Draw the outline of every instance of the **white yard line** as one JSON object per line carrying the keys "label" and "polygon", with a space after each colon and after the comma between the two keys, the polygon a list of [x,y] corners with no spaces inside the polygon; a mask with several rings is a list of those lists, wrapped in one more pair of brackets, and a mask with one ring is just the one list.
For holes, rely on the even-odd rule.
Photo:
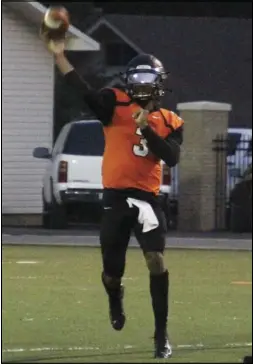
{"label": "white yard line", "polygon": [[[88,351],[93,351],[102,350],[98,347],[83,347],[75,346],[73,347],[62,348],[60,347],[49,347],[27,348],[13,348],[3,349],[2,352],[5,353],[30,352],[34,352],[55,351],[85,351],[90,350]],[[199,343],[194,345],[190,344],[182,344],[174,346],[174,348],[179,349],[199,349],[199,348],[203,349],[213,347]],[[244,343],[228,343],[224,345],[219,346],[219,348],[223,348],[244,347],[252,347],[252,342],[246,342]],[[129,345],[125,345],[121,348],[128,350],[126,349],[132,349],[137,347],[135,346]]]}
{"label": "white yard line", "polygon": [[33,276],[13,276],[9,277],[9,279],[13,280],[18,279],[36,279],[39,277]]}
{"label": "white yard line", "polygon": [[37,264],[42,262],[30,260],[25,261],[27,260],[19,260],[21,261],[16,261],[16,264]]}
{"label": "white yard line", "polygon": [[[20,320],[26,322],[30,321],[32,321],[36,320],[32,317],[25,317]],[[44,320],[51,321],[55,320],[59,320],[59,318],[57,317],[47,317],[49,318],[45,318]]]}

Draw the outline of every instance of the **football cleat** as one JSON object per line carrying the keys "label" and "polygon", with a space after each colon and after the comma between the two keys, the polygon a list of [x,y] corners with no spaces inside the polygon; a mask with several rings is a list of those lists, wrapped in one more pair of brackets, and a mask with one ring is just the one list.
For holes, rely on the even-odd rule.
{"label": "football cleat", "polygon": [[169,342],[167,335],[163,335],[161,336],[155,336],[154,341],[155,339],[155,352],[154,356],[155,358],[166,359],[170,358],[172,355],[172,348]]}
{"label": "football cleat", "polygon": [[124,288],[121,284],[119,294],[115,295],[110,295],[109,298],[109,304],[110,312],[109,312],[111,324],[113,328],[114,329],[118,331],[122,330],[125,324],[126,319],[123,306]]}

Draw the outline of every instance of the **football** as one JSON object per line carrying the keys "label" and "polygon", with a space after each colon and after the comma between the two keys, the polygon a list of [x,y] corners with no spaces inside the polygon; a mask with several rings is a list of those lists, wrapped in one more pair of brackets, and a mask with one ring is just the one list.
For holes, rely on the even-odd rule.
{"label": "football", "polygon": [[70,24],[70,20],[69,13],[64,7],[50,7],[46,12],[43,19],[41,27],[41,32],[47,35],[48,38],[52,40],[57,40],[65,38],[66,33],[68,30]]}

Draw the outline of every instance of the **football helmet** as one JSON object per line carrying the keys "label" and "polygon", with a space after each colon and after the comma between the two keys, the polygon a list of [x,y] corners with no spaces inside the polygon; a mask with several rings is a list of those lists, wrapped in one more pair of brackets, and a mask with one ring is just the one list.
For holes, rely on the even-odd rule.
{"label": "football helmet", "polygon": [[139,100],[147,100],[158,99],[164,95],[165,91],[164,81],[165,81],[169,72],[165,72],[163,65],[157,58],[152,55],[148,54],[140,54],[132,59],[128,64],[126,68],[126,72],[122,75],[126,86],[127,91],[131,98]]}

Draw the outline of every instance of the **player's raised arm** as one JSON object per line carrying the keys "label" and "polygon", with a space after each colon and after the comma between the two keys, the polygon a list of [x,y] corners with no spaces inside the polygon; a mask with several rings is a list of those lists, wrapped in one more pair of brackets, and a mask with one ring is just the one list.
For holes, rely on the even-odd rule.
{"label": "player's raised arm", "polygon": [[55,63],[62,74],[65,76],[69,73],[73,71],[74,71],[74,67],[72,65],[68,60],[65,55],[63,51],[62,53],[56,54],[55,55]]}
{"label": "player's raised arm", "polygon": [[63,36],[52,37],[51,31],[46,26],[42,26],[40,35],[48,50],[54,57],[55,63],[67,82],[72,88],[74,93],[75,92],[80,94],[83,100],[100,121],[105,125],[107,125],[111,123],[112,118],[116,102],[116,98],[114,92],[109,89],[98,91],[92,88],[76,71],[73,66],[68,60],[65,54],[65,35]]}
{"label": "player's raised arm", "polygon": [[56,41],[50,40],[44,36],[42,38],[45,43],[48,51],[54,55],[55,63],[60,71],[63,75],[67,83],[70,85],[74,92],[78,92],[91,110],[101,122],[105,125],[110,124],[112,117],[116,101],[115,95],[113,91],[109,89],[98,91],[92,88],[76,71],[73,66],[68,60],[64,53],[65,45],[64,40]]}

